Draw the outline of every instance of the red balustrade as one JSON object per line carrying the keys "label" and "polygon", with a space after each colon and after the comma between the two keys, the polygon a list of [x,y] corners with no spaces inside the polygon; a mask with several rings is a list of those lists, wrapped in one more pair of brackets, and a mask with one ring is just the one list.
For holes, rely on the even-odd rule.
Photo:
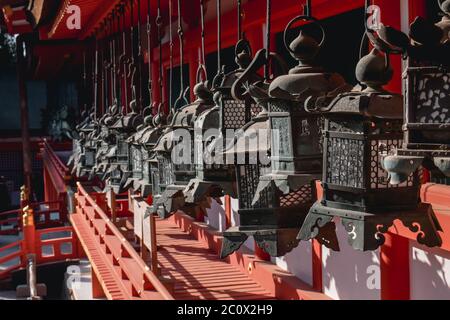
{"label": "red balustrade", "polygon": [[110,299],[133,299],[172,300],[172,296],[160,280],[150,269],[104,211],[85,190],[82,185],[78,182],[78,191],[75,196],[77,205],[75,214],[71,215],[71,222],[80,239],[81,244],[93,267],[93,278],[97,279],[92,285],[100,285],[106,297]]}

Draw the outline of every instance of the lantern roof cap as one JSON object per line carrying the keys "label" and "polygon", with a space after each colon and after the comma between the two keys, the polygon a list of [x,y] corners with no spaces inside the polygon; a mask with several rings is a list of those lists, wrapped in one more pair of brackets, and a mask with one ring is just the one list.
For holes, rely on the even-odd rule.
{"label": "lantern roof cap", "polygon": [[354,91],[340,94],[326,107],[321,109],[317,109],[317,111],[326,114],[337,114],[360,115],[368,117],[388,119],[396,119],[401,120],[403,117],[403,99],[402,95],[387,93],[389,92],[368,92],[360,91],[360,87],[355,87]]}
{"label": "lantern roof cap", "polygon": [[207,110],[200,114],[196,121],[195,122],[195,128],[198,129],[206,130],[211,129],[219,129],[220,125],[220,107],[217,106],[215,107]]}

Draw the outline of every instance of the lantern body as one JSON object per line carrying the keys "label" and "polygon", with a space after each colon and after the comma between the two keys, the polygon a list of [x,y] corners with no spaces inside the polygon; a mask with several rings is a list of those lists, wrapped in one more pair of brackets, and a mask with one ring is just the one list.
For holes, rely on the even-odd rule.
{"label": "lantern body", "polygon": [[323,178],[324,198],[321,202],[329,208],[347,209],[360,212],[376,213],[380,212],[412,210],[417,208],[417,197],[420,186],[420,178],[417,170],[410,175],[405,182],[399,185],[390,185],[388,175],[382,167],[382,154],[399,148],[403,145],[402,132],[402,121],[398,119],[389,119],[371,118],[352,114],[346,115],[339,115],[331,114],[326,116],[324,135],[324,173]]}
{"label": "lantern body", "polygon": [[397,155],[404,156],[423,157],[425,167],[430,170],[432,181],[437,182],[446,183],[450,174],[450,83],[450,73],[436,66],[429,66],[417,65],[409,59],[404,83],[404,87],[406,99],[404,147],[399,149]]}
{"label": "lantern body", "polygon": [[335,230],[334,218],[339,218],[348,234],[348,242],[354,249],[364,251],[375,250],[384,243],[384,235],[397,219],[414,232],[420,230],[418,241],[423,244],[433,246],[439,243],[440,239],[436,231],[439,227],[429,206],[419,204],[420,176],[419,165],[406,177],[402,183],[392,184],[393,178],[384,171],[389,154],[402,147],[402,97],[384,92],[355,92],[339,95],[323,112],[325,118],[324,135],[324,148],[323,199],[314,204],[303,224],[298,236],[302,240],[318,239],[320,243],[336,251],[340,249]]}
{"label": "lantern body", "polygon": [[165,158],[164,162],[172,164],[167,168],[159,167],[162,170],[170,170],[170,176],[174,178],[171,184],[167,185],[157,201],[154,201],[154,206],[161,218],[167,218],[170,214],[182,209],[188,214],[193,212],[195,204],[186,203],[184,192],[191,181],[196,178],[195,156],[194,152],[195,144],[195,122],[201,114],[213,108],[213,102],[211,93],[204,83],[198,83],[194,89],[194,93],[197,97],[196,101],[179,109],[173,117],[172,122],[165,130],[164,136],[160,139],[153,150],[154,152],[163,154]]}

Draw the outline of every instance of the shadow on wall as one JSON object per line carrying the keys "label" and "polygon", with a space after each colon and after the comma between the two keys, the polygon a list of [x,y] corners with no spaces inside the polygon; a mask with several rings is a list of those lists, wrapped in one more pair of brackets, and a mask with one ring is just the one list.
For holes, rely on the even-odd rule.
{"label": "shadow on wall", "polygon": [[312,246],[311,241],[302,241],[294,250],[282,257],[278,258],[273,258],[272,261],[280,268],[291,273],[304,282],[312,286],[313,286],[312,254]]}
{"label": "shadow on wall", "polygon": [[420,299],[445,300],[450,299],[450,252],[448,252],[438,248],[430,248],[420,245],[415,242],[410,241],[410,259],[411,281],[411,299],[416,300]]}
{"label": "shadow on wall", "polygon": [[339,219],[336,219],[337,233],[341,251],[335,252],[327,248],[323,247],[323,281],[324,293],[334,299],[345,300],[380,300],[381,294],[380,261],[379,254],[379,250],[372,252],[362,252],[354,250],[348,243],[347,239],[347,234]]}

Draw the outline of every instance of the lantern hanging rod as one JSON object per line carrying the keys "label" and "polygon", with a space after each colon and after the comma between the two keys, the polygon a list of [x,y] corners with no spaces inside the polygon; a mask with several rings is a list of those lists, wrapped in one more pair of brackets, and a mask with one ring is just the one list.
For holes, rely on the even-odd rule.
{"label": "lantern hanging rod", "polygon": [[158,31],[159,51],[159,92],[160,102],[162,105],[163,97],[163,78],[162,80],[163,74],[162,53],[162,26],[161,5],[161,0],[158,0],[157,5],[158,7],[157,12],[156,23]]}
{"label": "lantern hanging rod", "polygon": [[242,0],[237,0],[237,12],[238,18],[237,16],[238,22],[238,41],[242,40],[243,39],[242,22]]}
{"label": "lantern hanging rod", "polygon": [[95,37],[95,70],[93,82],[94,84],[94,119],[97,120],[97,111],[98,105],[97,107],[98,101],[98,56],[99,54],[98,49],[99,51],[98,44],[98,40],[97,36],[98,30],[97,31],[96,29],[94,39]]}
{"label": "lantern hanging rod", "polygon": [[153,102],[152,83],[152,60],[151,49],[152,51],[151,42],[151,0],[147,0],[147,30],[147,47],[148,69],[148,81],[149,103],[149,107],[151,107]]}
{"label": "lantern hanging rod", "polygon": [[306,0],[304,7],[304,15],[309,16],[307,17],[311,17],[313,16],[312,13],[312,0]]}
{"label": "lantern hanging rod", "polygon": [[187,91],[187,89],[185,93],[184,84],[183,68],[184,62],[184,33],[182,23],[182,17],[181,0],[178,0],[178,31],[180,46],[180,92],[179,96],[175,102],[174,107],[175,110],[179,108],[177,108],[183,101],[184,103],[188,104],[187,98],[186,100],[185,95]]}
{"label": "lantern hanging rod", "polygon": [[267,0],[266,7],[266,63],[264,69],[264,79],[266,82],[269,80],[270,74],[270,53],[271,47],[270,43],[271,39],[271,7],[272,3],[271,0]]}
{"label": "lantern hanging rod", "polygon": [[[131,34],[131,56],[132,64],[134,65],[135,50],[134,49],[134,37],[135,39],[134,30],[134,0],[131,0],[130,5],[130,16]],[[131,72],[131,67],[130,70]]]}
{"label": "lantern hanging rod", "polygon": [[173,32],[173,28],[172,24],[173,24],[172,18],[173,12],[173,5],[172,0],[169,0],[169,56],[170,54],[169,61],[169,107],[171,108],[171,112],[175,111],[174,110],[173,100],[172,96],[173,90],[172,85],[173,87],[173,74],[174,56],[173,49],[174,51]]}
{"label": "lantern hanging rod", "polygon": [[120,71],[124,85],[123,88],[123,99],[125,106],[127,105],[128,101],[128,90],[127,81],[126,77],[127,77],[126,71],[127,57],[127,43],[126,20],[126,3],[122,2],[120,7],[120,11],[122,18],[122,54],[119,59],[119,62],[121,66],[122,70]]}
{"label": "lantern hanging rod", "polygon": [[217,7],[216,5],[217,13],[217,48],[218,52],[217,57],[218,68],[217,71],[217,75],[220,75],[222,69],[221,64],[222,66],[221,59],[221,54],[222,44],[221,39],[222,33],[221,26],[222,28],[221,19],[221,0],[217,0]]}
{"label": "lantern hanging rod", "polygon": [[142,49],[141,28],[142,19],[141,10],[141,0],[137,0],[138,9],[137,12],[138,15],[137,20],[137,40],[138,50],[137,54],[138,58],[138,84],[137,88],[138,100],[138,108],[139,106],[141,112],[143,112],[143,107],[142,109],[143,102],[142,95],[143,97],[142,86],[142,77],[143,69],[142,71],[143,61]]}
{"label": "lantern hanging rod", "polygon": [[[204,69],[206,71],[206,67],[205,46],[205,11],[204,4],[205,6],[204,0],[200,0],[200,4],[201,22],[201,56],[200,67],[203,67]],[[205,73],[205,80],[206,82],[208,77],[206,72],[205,71]]]}

